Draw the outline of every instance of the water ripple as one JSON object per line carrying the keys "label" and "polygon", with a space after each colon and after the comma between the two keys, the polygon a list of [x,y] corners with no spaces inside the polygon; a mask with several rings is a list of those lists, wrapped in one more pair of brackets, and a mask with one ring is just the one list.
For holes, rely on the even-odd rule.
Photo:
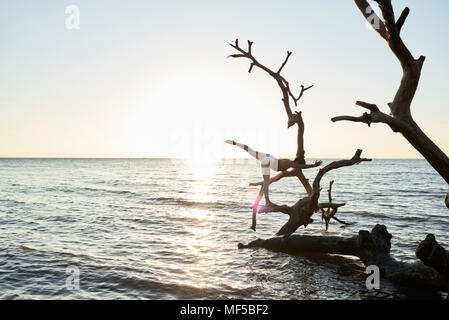
{"label": "water ripple", "polygon": [[[98,159],[0,159],[0,299],[205,299],[253,298],[258,299],[360,299],[367,296],[363,268],[357,259],[328,256],[297,257],[265,250],[238,250],[235,244],[252,240],[256,237],[270,237],[285,221],[285,215],[276,213],[258,215],[258,232],[251,232],[251,203],[259,192],[259,187],[248,187],[248,182],[260,180],[254,162],[236,163],[220,163],[207,168],[192,168],[188,162],[160,160]],[[326,233],[318,217],[307,228],[297,231],[306,234],[355,235],[359,229],[369,229],[377,223],[385,223],[392,234],[392,254],[406,261],[413,261],[416,244],[430,232],[435,234],[439,242],[448,247],[449,242],[447,210],[441,203],[447,187],[424,160],[375,160],[370,163],[331,172],[323,178],[322,185],[325,189],[330,180],[335,180],[333,195],[335,201],[348,203],[338,213],[339,218],[352,223],[346,227],[333,221]],[[296,179],[284,179],[270,186],[273,202],[292,204],[305,193]],[[67,266],[76,266],[80,272],[80,291],[69,291],[65,286]],[[306,171],[307,178],[313,178],[316,168]]]}

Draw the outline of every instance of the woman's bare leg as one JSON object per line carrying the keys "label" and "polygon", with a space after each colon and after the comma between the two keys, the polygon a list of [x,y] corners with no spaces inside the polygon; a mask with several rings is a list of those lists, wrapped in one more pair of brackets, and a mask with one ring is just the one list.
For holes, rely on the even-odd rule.
{"label": "woman's bare leg", "polygon": [[227,140],[224,142],[233,145],[235,145],[248,152],[253,158],[258,159],[259,159],[259,152],[254,150],[247,146],[247,145],[236,142],[233,140]]}
{"label": "woman's bare leg", "polygon": [[264,182],[262,188],[263,188],[263,192],[265,197],[265,202],[267,207],[272,204],[269,198],[269,191],[270,179],[270,175],[263,175]]}
{"label": "woman's bare leg", "polygon": [[272,205],[271,201],[269,199],[269,193],[270,175],[263,175],[264,181],[264,182],[254,203],[252,207],[253,211],[252,218],[252,224],[251,229],[256,230],[256,216],[258,212],[258,206],[261,199],[263,193],[265,196],[265,204],[266,210],[268,210],[268,206]]}
{"label": "woman's bare leg", "polygon": [[260,189],[259,193],[252,207],[253,211],[252,218],[252,224],[251,229],[255,231],[256,231],[256,217],[258,210],[259,203],[262,197],[263,193],[263,185]]}
{"label": "woman's bare leg", "polygon": [[253,205],[252,204],[252,208],[256,210],[257,212],[257,209],[263,194],[263,186],[261,186],[259,193],[257,196],[257,197]]}

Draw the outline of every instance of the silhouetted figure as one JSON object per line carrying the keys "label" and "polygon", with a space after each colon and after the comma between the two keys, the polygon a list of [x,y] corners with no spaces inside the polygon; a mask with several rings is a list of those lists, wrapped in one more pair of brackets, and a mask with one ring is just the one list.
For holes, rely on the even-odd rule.
{"label": "silhouetted figure", "polygon": [[270,170],[277,171],[285,171],[291,168],[304,169],[311,168],[319,166],[322,162],[321,160],[317,161],[313,164],[305,164],[305,161],[297,161],[298,158],[293,161],[289,159],[278,159],[270,154],[256,151],[244,144],[238,143],[233,140],[226,140],[225,142],[232,145],[235,145],[246,151],[253,157],[261,162],[261,169],[264,182],[262,187],[256,200],[252,207],[253,209],[253,224],[251,228],[255,231],[255,216],[262,194],[264,194],[265,198],[265,204],[267,213],[273,204],[269,198]]}

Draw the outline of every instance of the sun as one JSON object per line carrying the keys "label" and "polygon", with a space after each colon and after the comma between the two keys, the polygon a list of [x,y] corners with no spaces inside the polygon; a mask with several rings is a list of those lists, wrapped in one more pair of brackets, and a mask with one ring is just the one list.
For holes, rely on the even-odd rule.
{"label": "sun", "polygon": [[215,177],[219,170],[218,165],[219,167],[219,159],[214,157],[208,158],[198,158],[192,157],[186,159],[187,163],[188,170],[192,175],[193,180],[208,181]]}
{"label": "sun", "polygon": [[[261,105],[260,101],[254,101],[247,92],[243,91],[235,79],[225,75],[220,75],[209,70],[197,71],[199,72],[174,75],[158,83],[148,84],[147,92],[139,98],[137,105],[131,107],[126,120],[126,127],[122,139],[123,148],[136,153],[144,153],[151,157],[186,158],[203,164],[211,159],[227,157],[229,149],[222,142],[230,137],[235,130],[237,120],[248,118],[252,116],[251,109],[241,107],[251,104]],[[241,126],[248,132],[245,121]]]}

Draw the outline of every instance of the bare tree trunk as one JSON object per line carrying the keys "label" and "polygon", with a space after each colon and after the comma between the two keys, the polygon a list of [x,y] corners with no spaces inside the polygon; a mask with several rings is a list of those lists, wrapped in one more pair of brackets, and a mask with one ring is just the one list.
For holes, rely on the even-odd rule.
{"label": "bare tree trunk", "polygon": [[296,255],[303,255],[309,253],[333,254],[354,256],[359,257],[365,266],[374,265],[378,266],[381,272],[381,276],[402,285],[413,286],[435,290],[449,290],[449,253],[437,243],[433,235],[429,235],[417,246],[416,255],[423,262],[407,263],[398,261],[390,255],[391,241],[392,236],[384,225],[376,225],[370,232],[363,230],[359,231],[358,235],[351,237],[294,235],[287,237],[276,237],[268,239],[258,239],[247,244],[239,243],[238,248],[264,248]]}
{"label": "bare tree trunk", "polygon": [[415,60],[412,55],[401,39],[400,31],[410,11],[406,6],[397,22],[395,19],[394,11],[390,0],[376,0],[382,13],[383,21],[376,15],[366,0],[354,0],[357,6],[365,17],[373,26],[380,36],[385,39],[388,45],[400,62],[403,72],[401,83],[392,102],[388,104],[390,109],[390,115],[382,112],[376,105],[357,100],[356,104],[369,110],[369,113],[364,113],[361,117],[345,116],[339,116],[332,118],[333,122],[343,120],[366,123],[369,127],[371,123],[386,123],[394,132],[400,132],[409,142],[428,162],[440,175],[449,185],[449,158],[420,128],[415,122],[412,117],[410,109],[411,104],[420,80],[421,70],[425,59],[424,55]]}
{"label": "bare tree trunk", "polygon": [[[299,179],[303,186],[309,197],[312,193],[312,188],[310,184],[308,179],[304,175],[302,169],[294,168],[289,170],[283,171],[278,174],[270,179],[270,184],[280,180],[285,177],[291,177],[295,176]],[[301,112],[296,112],[296,114],[292,116],[289,120],[297,123],[298,128],[297,139],[297,150],[296,157],[305,161],[304,158],[305,153],[304,146],[304,137],[303,139],[304,131],[304,124]],[[251,186],[263,186],[263,180],[258,182],[248,184]]]}

